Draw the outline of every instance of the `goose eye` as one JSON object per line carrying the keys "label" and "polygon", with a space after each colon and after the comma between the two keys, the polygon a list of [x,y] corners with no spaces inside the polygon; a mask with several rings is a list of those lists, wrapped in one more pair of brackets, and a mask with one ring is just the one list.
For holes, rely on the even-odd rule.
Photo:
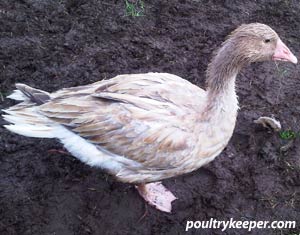
{"label": "goose eye", "polygon": [[264,42],[266,43],[268,43],[272,40],[270,39],[265,39]]}

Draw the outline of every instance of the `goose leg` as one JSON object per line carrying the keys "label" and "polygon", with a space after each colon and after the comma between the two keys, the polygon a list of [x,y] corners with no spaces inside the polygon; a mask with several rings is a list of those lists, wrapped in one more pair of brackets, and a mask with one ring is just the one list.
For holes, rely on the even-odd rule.
{"label": "goose leg", "polygon": [[137,189],[139,193],[144,199],[146,201],[151,205],[155,207],[159,210],[170,213],[172,208],[171,202],[177,199],[170,191],[161,184],[161,182],[154,182],[156,183],[141,184],[136,186]]}

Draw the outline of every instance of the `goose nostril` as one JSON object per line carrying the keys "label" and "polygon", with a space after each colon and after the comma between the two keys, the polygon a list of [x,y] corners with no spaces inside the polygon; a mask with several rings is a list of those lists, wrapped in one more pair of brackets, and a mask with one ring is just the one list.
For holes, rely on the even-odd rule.
{"label": "goose nostril", "polygon": [[285,53],[283,54],[290,54],[290,51],[288,49],[284,48],[283,52]]}

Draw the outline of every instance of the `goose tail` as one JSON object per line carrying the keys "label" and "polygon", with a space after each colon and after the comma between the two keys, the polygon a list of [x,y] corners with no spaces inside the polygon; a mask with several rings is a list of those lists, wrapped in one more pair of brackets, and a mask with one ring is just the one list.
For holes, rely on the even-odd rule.
{"label": "goose tail", "polygon": [[55,125],[47,118],[43,114],[39,112],[39,106],[45,103],[51,99],[50,94],[47,92],[37,89],[31,87],[24,84],[16,84],[16,90],[10,95],[6,97],[8,98],[22,102],[7,109],[1,110],[6,114],[2,114],[3,119],[10,124],[4,125],[5,128],[15,133],[26,136],[30,137],[45,138],[55,138]]}

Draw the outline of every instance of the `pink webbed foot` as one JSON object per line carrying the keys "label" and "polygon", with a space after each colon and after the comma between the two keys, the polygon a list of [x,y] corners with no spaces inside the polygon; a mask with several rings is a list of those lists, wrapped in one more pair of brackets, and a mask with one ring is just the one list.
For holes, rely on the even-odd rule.
{"label": "pink webbed foot", "polygon": [[159,210],[170,213],[172,208],[171,202],[177,199],[170,191],[161,184],[161,182],[156,182],[154,183],[143,184],[136,186],[136,187],[140,195],[151,205],[155,207]]}

